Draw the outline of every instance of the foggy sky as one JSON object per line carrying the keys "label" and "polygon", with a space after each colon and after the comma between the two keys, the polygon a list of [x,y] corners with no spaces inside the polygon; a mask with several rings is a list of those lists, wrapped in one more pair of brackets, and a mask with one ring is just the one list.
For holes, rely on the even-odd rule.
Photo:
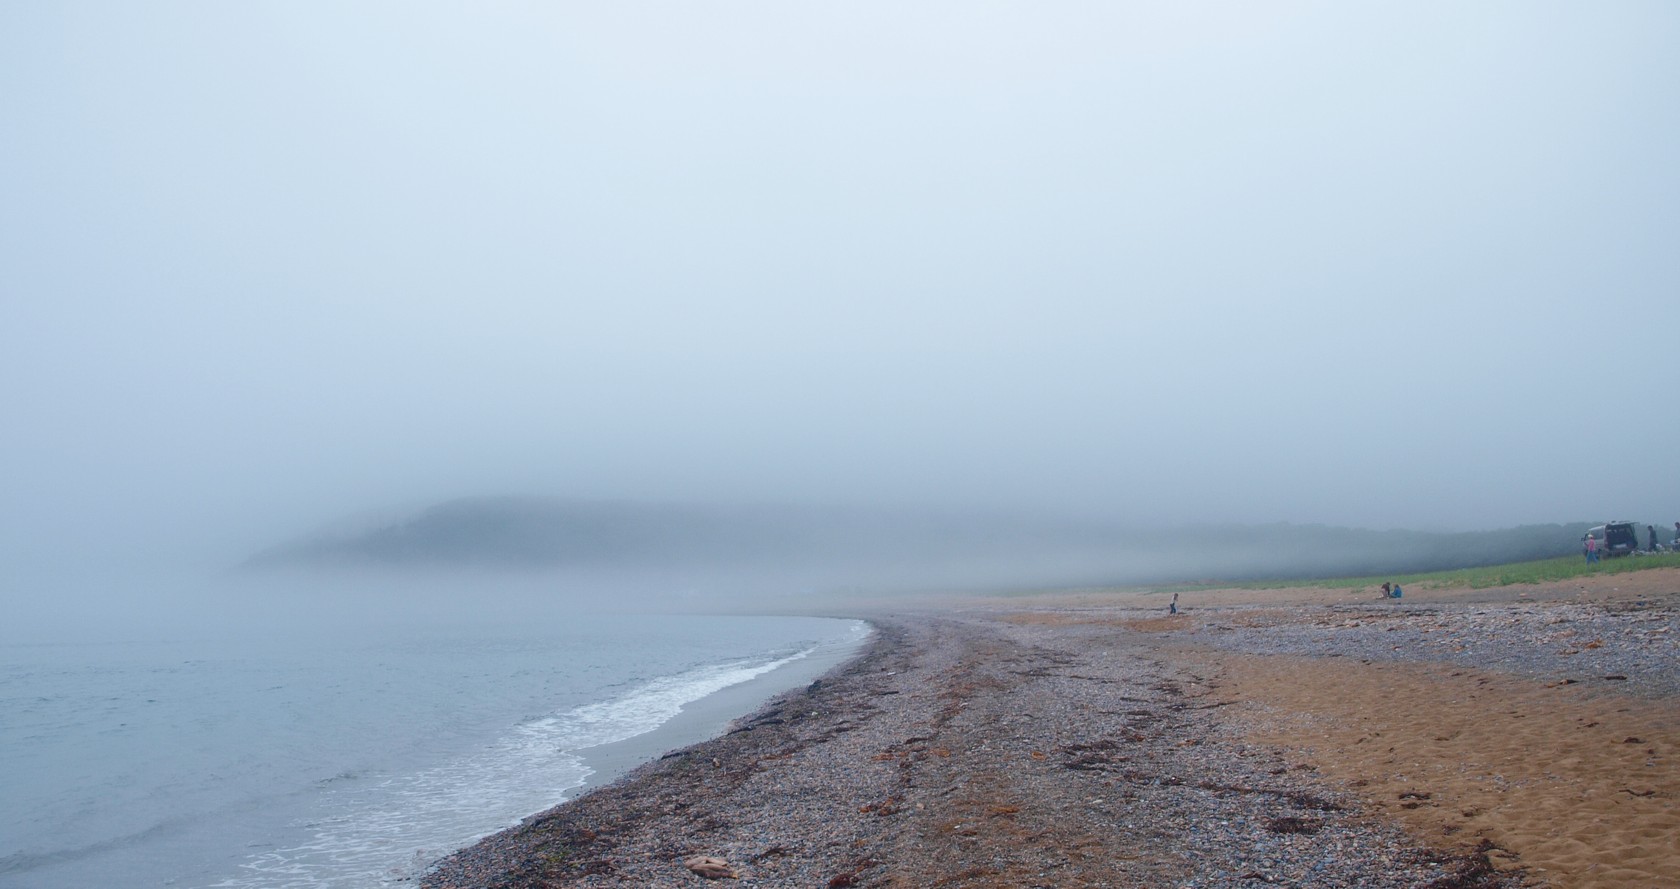
{"label": "foggy sky", "polygon": [[91,540],[126,557],[225,560],[346,516],[473,494],[1003,506],[1167,521],[1308,522],[1446,530],[1613,518],[1680,520],[1680,53],[1680,8],[1671,3],[641,3],[68,3],[0,5],[0,567],[83,560]]}

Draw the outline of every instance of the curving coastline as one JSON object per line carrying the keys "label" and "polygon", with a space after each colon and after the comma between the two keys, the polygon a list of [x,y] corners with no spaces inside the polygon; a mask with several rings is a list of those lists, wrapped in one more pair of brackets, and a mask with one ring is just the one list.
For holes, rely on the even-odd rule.
{"label": "curving coastline", "polygon": [[859,656],[804,689],[778,697],[721,737],[680,750],[441,861],[421,882],[430,888],[703,885],[683,862],[710,855],[743,886],[1360,886],[1364,887],[1643,886],[1680,882],[1680,711],[1676,707],[1680,572],[1659,571],[1637,581],[1486,592],[1411,591],[1400,604],[1320,591],[1197,592],[1183,614],[1168,618],[1151,597],[1103,594],[942,602],[937,609],[871,615],[878,633]]}

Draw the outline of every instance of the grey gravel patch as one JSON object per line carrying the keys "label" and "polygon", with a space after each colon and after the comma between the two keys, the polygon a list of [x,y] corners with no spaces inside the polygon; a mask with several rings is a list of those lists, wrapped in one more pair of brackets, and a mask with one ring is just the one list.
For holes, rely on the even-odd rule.
{"label": "grey gravel patch", "polygon": [[1537,602],[1506,605],[1470,604],[1426,605],[1353,604],[1313,608],[1268,608],[1271,613],[1287,612],[1291,620],[1246,627],[1241,619],[1258,610],[1235,607],[1203,613],[1207,625],[1193,636],[1200,642],[1244,653],[1346,657],[1369,661],[1414,661],[1450,664],[1540,680],[1603,687],[1616,693],[1653,698],[1680,695],[1680,614],[1671,608],[1615,606],[1584,603]]}

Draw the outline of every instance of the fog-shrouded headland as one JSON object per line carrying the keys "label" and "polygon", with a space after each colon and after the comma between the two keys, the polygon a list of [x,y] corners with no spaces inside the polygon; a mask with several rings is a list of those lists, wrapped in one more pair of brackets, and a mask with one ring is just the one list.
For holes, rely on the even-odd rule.
{"label": "fog-shrouded headland", "polygon": [[550,571],[649,572],[664,574],[678,587],[685,577],[777,578],[792,589],[970,587],[1318,577],[1426,571],[1549,557],[1576,552],[1587,523],[1527,526],[1497,531],[1445,533],[1365,530],[1317,525],[1143,525],[1082,519],[932,510],[503,498],[464,499],[443,503],[377,528],[305,539],[267,549],[245,561],[246,571],[375,571],[399,574],[469,570],[538,575]]}

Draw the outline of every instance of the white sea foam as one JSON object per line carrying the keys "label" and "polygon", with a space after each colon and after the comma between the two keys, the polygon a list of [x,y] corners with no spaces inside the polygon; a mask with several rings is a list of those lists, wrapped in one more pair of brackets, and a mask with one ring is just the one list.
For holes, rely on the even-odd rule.
{"label": "white sea foam", "polygon": [[579,752],[651,732],[680,713],[685,705],[811,655],[813,648],[785,656],[708,665],[648,682],[619,697],[520,724],[485,750],[416,774],[372,780],[348,776],[328,788],[322,803],[323,817],[310,825],[310,841],[253,855],[237,877],[213,884],[216,889],[343,889],[388,884],[412,875],[434,858],[518,821],[520,817],[560,802],[591,775]]}

